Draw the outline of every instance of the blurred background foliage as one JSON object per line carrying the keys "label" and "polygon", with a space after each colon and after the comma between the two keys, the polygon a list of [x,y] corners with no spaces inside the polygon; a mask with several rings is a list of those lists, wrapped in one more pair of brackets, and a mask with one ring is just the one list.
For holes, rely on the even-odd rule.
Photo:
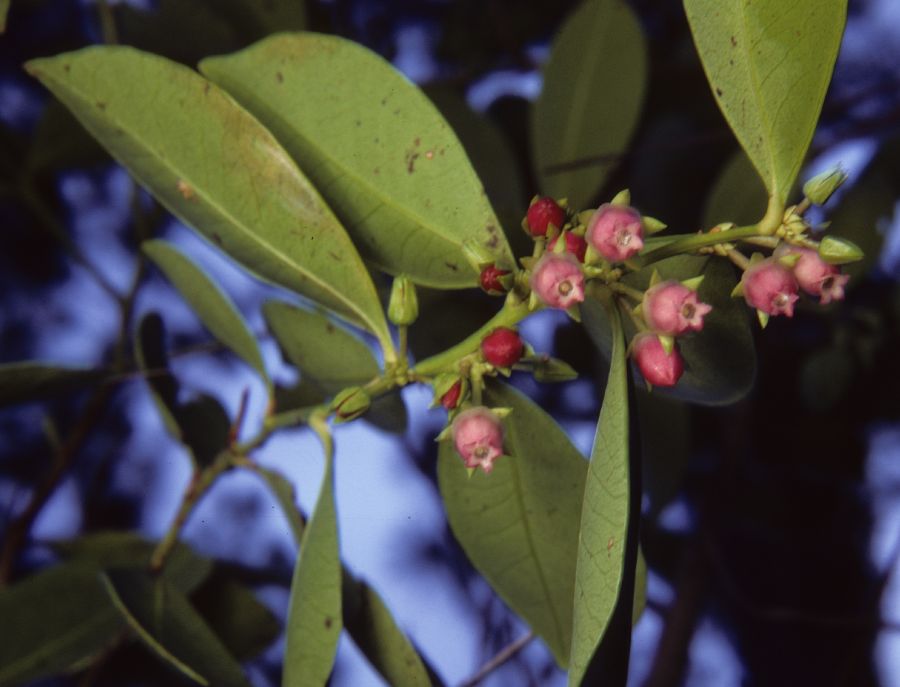
{"label": "blurred background foliage", "polygon": [[[568,194],[580,206],[593,207],[627,186],[637,207],[683,233],[724,221],[755,221],[764,206],[763,189],[716,107],[690,38],[680,2],[631,0],[629,14],[603,15],[595,3],[486,0],[166,0],[124,3],[59,0],[12,0],[0,50],[0,363],[37,359],[120,371],[92,389],[90,371],[48,384],[50,400],[18,399],[13,389],[0,389],[0,402],[28,401],[0,411],[0,573],[8,584],[61,557],[147,554],[125,530],[157,537],[167,523],[159,492],[181,492],[165,462],[186,460],[167,444],[158,452],[139,424],[150,416],[134,410],[135,397],[147,393],[133,359],[130,336],[139,316],[158,308],[163,318],[142,320],[150,369],[160,370],[172,355],[174,372],[154,379],[156,392],[178,397],[178,382],[194,393],[179,409],[221,434],[238,407],[240,384],[216,398],[188,369],[200,357],[215,371],[230,371],[232,361],[134,256],[140,240],[177,232],[172,219],[128,180],[67,112],[20,69],[24,61],[100,42],[127,43],[194,66],[203,57],[235,51],[274,31],[306,28],[348,37],[376,50],[422,86],[460,136],[518,255],[528,248],[518,224],[534,193]],[[843,304],[800,310],[791,322],[775,319],[755,337],[759,359],[755,387],[748,397],[729,407],[696,407],[641,393],[646,485],[642,545],[650,572],[647,609],[635,632],[633,685],[900,685],[900,595],[893,575],[900,552],[900,359],[900,255],[895,208],[900,195],[900,14],[892,0],[851,0],[848,30],[804,177],[841,160],[851,179],[819,218],[866,249]],[[293,555],[290,545],[273,545],[255,562],[235,554],[271,505],[255,493],[235,489],[203,515],[220,523],[200,544],[213,573],[178,582],[234,655],[248,663],[254,684],[279,683],[278,612],[267,610],[285,602]],[[478,619],[478,647],[446,681],[456,682],[523,632],[520,625],[471,568],[445,525],[395,545],[395,573],[412,586],[417,570],[437,566]],[[566,427],[583,450],[597,417],[606,364],[578,325],[543,315],[523,329],[529,341],[574,365],[582,379],[563,388],[514,378],[519,386]],[[420,320],[410,333],[415,356],[426,357],[486,321],[497,305],[481,293],[422,291]],[[121,642],[59,684],[176,684],[180,679],[138,644]],[[379,426],[406,433],[396,443],[419,478],[434,484],[438,420],[408,424],[395,408]],[[547,651],[522,652],[485,684],[557,684],[561,677]],[[342,649],[333,684],[361,684],[349,664],[359,660]],[[129,452],[142,454],[128,482],[120,470]],[[185,439],[197,456],[210,453],[203,434]],[[616,51],[596,52],[612,22]],[[443,652],[413,634],[428,658]],[[238,296],[239,306],[252,311],[260,299]],[[265,328],[257,311],[249,319],[260,334]],[[50,547],[47,538],[83,537]],[[322,393],[299,385],[291,393]]]}

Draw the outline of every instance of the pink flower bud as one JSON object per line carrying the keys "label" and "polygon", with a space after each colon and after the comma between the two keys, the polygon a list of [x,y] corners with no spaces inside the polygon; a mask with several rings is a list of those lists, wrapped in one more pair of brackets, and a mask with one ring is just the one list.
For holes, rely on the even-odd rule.
{"label": "pink flower bud", "polygon": [[797,294],[799,287],[798,282],[791,271],[778,262],[776,258],[768,258],[750,266],[744,271],[741,282],[746,302],[752,307],[770,315],[786,314],[790,318],[793,314],[794,303],[799,299]]}
{"label": "pink flower bud", "polygon": [[460,380],[457,380],[442,396],[440,400],[441,405],[446,409],[449,410],[456,408],[459,402],[462,390],[462,384]]}
{"label": "pink flower bud", "polygon": [[491,295],[502,295],[508,290],[501,281],[502,277],[510,274],[509,270],[503,270],[492,264],[486,267],[481,271],[480,278],[480,284],[482,289],[487,293]]}
{"label": "pink flower bud", "polygon": [[643,230],[640,213],[631,207],[607,204],[602,204],[590,219],[585,235],[587,240],[600,255],[612,262],[619,262],[627,259],[638,253],[643,247]]}
{"label": "pink flower bud", "polygon": [[494,461],[502,454],[503,432],[500,419],[489,409],[483,406],[478,406],[461,412],[454,421],[452,427],[453,440],[457,451],[468,468],[481,467],[486,474],[492,471]]}
{"label": "pink flower bud", "polygon": [[551,307],[566,309],[584,300],[584,277],[580,266],[575,257],[569,254],[558,255],[553,253],[544,253],[534,268],[531,281],[531,288],[543,302]]}
{"label": "pink flower bud", "polygon": [[562,207],[558,205],[554,199],[550,197],[541,197],[533,202],[527,211],[526,220],[530,233],[534,236],[542,236],[546,235],[549,225],[553,224],[557,229],[561,229],[565,221],[565,212]]}
{"label": "pink flower bud", "polygon": [[484,359],[489,363],[497,367],[510,367],[519,361],[524,352],[524,343],[516,330],[504,327],[500,327],[495,329],[482,339],[481,348]]}
{"label": "pink flower bud", "polygon": [[695,291],[674,280],[668,280],[652,286],[645,292],[642,305],[644,319],[651,330],[665,335],[676,336],[683,334],[689,330],[701,331],[704,323],[703,319],[713,308],[709,305],[699,301]]}
{"label": "pink flower bud", "polygon": [[654,386],[669,387],[674,386],[683,374],[684,368],[684,362],[676,346],[668,355],[657,335],[649,332],[644,332],[635,336],[632,345],[632,355],[642,375],[647,382]]}
{"label": "pink flower bud", "polygon": [[[565,237],[566,251],[576,257],[579,262],[583,262],[586,254],[587,244],[584,238],[571,232],[566,232]],[[559,237],[557,236],[547,243],[548,250],[553,250]]]}
{"label": "pink flower bud", "polygon": [[820,305],[844,299],[844,287],[849,279],[849,275],[841,274],[838,266],[826,263],[815,250],[798,246],[789,246],[776,250],[776,255],[800,255],[793,268],[793,273],[801,289],[810,295],[820,297]]}

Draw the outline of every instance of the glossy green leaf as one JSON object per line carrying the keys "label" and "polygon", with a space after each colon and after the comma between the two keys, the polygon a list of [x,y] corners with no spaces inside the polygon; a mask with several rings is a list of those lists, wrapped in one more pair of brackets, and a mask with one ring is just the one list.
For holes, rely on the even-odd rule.
{"label": "glossy green leaf", "polygon": [[0,364],[0,407],[38,400],[48,397],[74,391],[82,387],[89,386],[108,375],[105,371],[96,369],[60,366],[35,360]]}
{"label": "glossy green leaf", "polygon": [[739,149],[723,168],[706,199],[703,217],[703,227],[710,228],[722,222],[731,222],[739,226],[754,224],[764,215],[768,202],[766,190],[746,153]]}
{"label": "glossy green leaf", "polygon": [[399,628],[378,593],[364,582],[354,579],[349,573],[345,573],[343,580],[344,623],[354,642],[386,682],[393,687],[431,687],[432,683],[423,662],[408,639]]}
{"label": "glossy green leaf", "polygon": [[333,488],[333,456],[331,450],[326,450],[326,466],[319,495],[314,511],[305,528],[292,581],[287,623],[283,681],[283,687],[317,687],[325,685],[331,672],[342,627],[341,578],[336,515]]}
{"label": "glossy green leaf", "polygon": [[308,296],[374,333],[384,345],[390,346],[386,322],[370,277],[344,229],[272,135],[255,119],[219,89],[193,71],[163,58],[124,47],[97,46],[27,63],[28,72],[42,81],[116,158],[173,213],[259,276]]}
{"label": "glossy green leaf", "polygon": [[426,96],[378,55],[341,37],[311,34],[278,34],[234,55],[203,60],[200,67],[204,74],[227,90],[275,133],[336,211],[366,258],[392,274],[406,273],[420,284],[442,288],[476,287],[479,274],[467,263],[462,250],[463,241],[472,240],[486,247],[503,267],[512,265],[512,257],[498,221],[458,139]]}
{"label": "glossy green leaf", "polygon": [[144,571],[117,570],[107,572],[103,577],[109,596],[123,617],[145,645],[161,659],[197,683],[205,685],[249,687],[249,683],[240,665],[193,607],[185,596],[163,578],[154,578]]}
{"label": "glossy green leaf", "polygon": [[615,313],[612,322],[612,347],[610,368],[587,475],[580,520],[574,599],[573,629],[568,685],[579,685],[611,619],[623,583],[629,512],[629,412],[627,377],[628,372],[624,334],[619,316]]}
{"label": "glossy green leaf", "polygon": [[505,421],[504,449],[511,455],[500,458],[489,476],[478,470],[471,478],[451,442],[442,442],[439,453],[438,474],[440,488],[451,527],[470,560],[508,605],[519,614],[546,643],[561,666],[567,665],[571,639],[573,590],[581,496],[588,465],[555,421],[529,399],[503,383],[488,386],[485,403],[493,407],[509,407],[514,410]]}
{"label": "glossy green leaf", "polygon": [[740,143],[752,161],[770,194],[784,202],[798,174],[816,126],[837,55],[846,17],[846,0],[683,0],[694,40],[712,90],[722,111]]}
{"label": "glossy green leaf", "polygon": [[[136,533],[123,531],[102,531],[83,535],[75,539],[54,541],[49,543],[56,553],[67,560],[87,566],[92,565],[98,568],[147,568],[156,543],[144,539]],[[197,554],[188,545],[178,542],[172,551],[161,576],[182,592],[189,593],[199,586],[212,571],[213,565],[210,560]]]}
{"label": "glossy green leaf", "polygon": [[246,660],[258,655],[273,643],[281,634],[281,624],[272,612],[258,600],[251,590],[223,574],[214,573],[191,597],[191,602],[231,655],[240,660]]}
{"label": "glossy green leaf", "polygon": [[216,339],[242,359],[259,374],[267,386],[271,385],[257,342],[241,314],[227,295],[212,281],[208,275],[189,258],[171,244],[160,239],[143,242],[141,249],[166,276]]}
{"label": "glossy green leaf", "polygon": [[0,686],[26,684],[36,679],[65,672],[72,665],[101,651],[112,642],[124,624],[108,598],[94,568],[72,563],[52,567],[0,591],[0,616],[4,627],[3,640],[0,644]]}
{"label": "glossy green leaf", "polygon": [[[756,358],[749,316],[750,311],[743,299],[729,296],[737,282],[733,267],[726,260],[716,257],[676,256],[656,263],[652,266],[629,275],[622,281],[631,286],[642,290],[648,287],[653,270],[657,269],[663,279],[685,279],[703,274],[705,278],[698,290],[699,299],[713,306],[713,311],[705,318],[703,331],[678,338],[678,345],[685,362],[685,372],[676,386],[669,389],[656,387],[652,393],[703,405],[722,405],[736,402],[751,390],[756,375]],[[610,348],[609,324],[600,302],[593,295],[583,303],[581,311],[586,330],[601,351],[608,357]],[[627,323],[629,336],[634,329]]]}
{"label": "glossy green leaf", "polygon": [[553,42],[550,57],[544,69],[544,89],[535,104],[531,128],[534,157],[541,193],[567,198],[575,209],[584,209],[592,202],[626,150],[639,121],[644,97],[647,74],[647,48],[638,19],[626,3],[619,0],[586,0],[567,20]]}

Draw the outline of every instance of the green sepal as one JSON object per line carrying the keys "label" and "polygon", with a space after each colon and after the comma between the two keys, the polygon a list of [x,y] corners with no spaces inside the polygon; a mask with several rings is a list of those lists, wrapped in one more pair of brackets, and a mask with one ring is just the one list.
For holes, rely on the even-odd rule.
{"label": "green sepal", "polygon": [[419,309],[416,286],[407,275],[398,275],[393,280],[388,307],[388,319],[397,326],[408,326],[414,323],[418,317]]}
{"label": "green sepal", "polygon": [[806,182],[803,187],[803,192],[806,198],[812,203],[816,205],[824,205],[833,193],[847,180],[848,176],[839,166],[815,176]]}
{"label": "green sepal", "polygon": [[732,298],[737,298],[744,297],[744,292],[743,285],[742,281],[738,281],[734,288],[732,290],[730,294]]}
{"label": "green sepal", "polygon": [[766,327],[770,318],[770,315],[761,310],[757,309],[757,316],[760,324],[763,329]]}
{"label": "green sepal", "polygon": [[471,479],[474,475],[477,470],[477,468],[473,467],[465,467],[468,479]]}
{"label": "green sepal", "polygon": [[341,423],[350,421],[360,416],[368,410],[371,403],[371,399],[367,392],[361,387],[350,387],[339,392],[334,398],[329,409],[335,414],[335,423]]}
{"label": "green sepal", "polygon": [[794,268],[801,256],[799,253],[790,253],[779,256],[776,260],[780,264],[786,268],[790,270]]}
{"label": "green sepal", "polygon": [[[551,250],[551,252],[557,255],[562,255],[566,253],[567,247],[565,239],[565,232],[561,232],[558,239]],[[551,223],[548,226],[547,236],[550,236],[550,232],[556,226]]]}
{"label": "green sepal", "polygon": [[661,276],[657,269],[654,269],[651,274],[650,283],[649,281],[649,286],[652,287],[659,283],[663,281]]}
{"label": "green sepal", "polygon": [[578,224],[584,225],[586,226],[590,221],[593,216],[596,212],[596,209],[590,209],[579,212],[576,216]]}
{"label": "green sepal", "polygon": [[578,377],[577,372],[567,363],[559,359],[545,355],[534,363],[533,376],[536,381],[546,383],[563,382],[570,381]]}
{"label": "green sepal", "polygon": [[442,430],[435,438],[435,443],[439,443],[450,439],[452,435],[452,424],[449,424],[442,429]]}
{"label": "green sepal", "polygon": [[585,253],[584,265],[589,266],[596,265],[604,261],[604,257],[596,250],[589,241]]}
{"label": "green sepal", "polygon": [[569,308],[565,310],[568,316],[575,322],[580,323],[581,319],[580,311],[577,305],[574,305]]}
{"label": "green sepal", "polygon": [[699,275],[699,276],[684,280],[681,281],[681,284],[690,289],[696,292],[699,288],[703,281],[705,277],[704,275]]}
{"label": "green sepal", "polygon": [[641,219],[643,228],[646,233],[653,234],[657,233],[667,228],[667,225],[661,221],[651,216],[643,215]]}
{"label": "green sepal", "polygon": [[528,307],[529,311],[533,311],[537,309],[541,304],[541,300],[533,290],[529,296]]}
{"label": "green sepal", "polygon": [[675,340],[673,336],[658,334],[657,337],[665,352],[667,356],[671,355],[674,349],[675,345]]}
{"label": "green sepal", "polygon": [[610,202],[611,205],[620,206],[630,206],[631,202],[631,197],[629,189],[624,189],[616,194]]}
{"label": "green sepal", "polygon": [[851,263],[861,260],[864,256],[863,251],[854,243],[850,240],[831,236],[826,236],[821,241],[819,245],[818,252],[819,256],[827,263],[837,265]]}

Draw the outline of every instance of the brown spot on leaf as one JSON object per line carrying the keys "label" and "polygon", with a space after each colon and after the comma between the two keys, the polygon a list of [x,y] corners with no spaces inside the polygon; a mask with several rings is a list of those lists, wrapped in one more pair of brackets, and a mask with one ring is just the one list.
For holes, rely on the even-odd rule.
{"label": "brown spot on leaf", "polygon": [[735,36],[733,34],[731,37],[730,35],[730,40],[732,47],[737,47],[737,41]]}
{"label": "brown spot on leaf", "polygon": [[373,174],[375,175],[379,175],[380,173],[380,167],[375,167],[373,170]]}
{"label": "brown spot on leaf", "polygon": [[213,232],[212,235],[213,240],[217,245],[222,246],[223,242],[221,237],[217,232]]}
{"label": "brown spot on leaf", "polygon": [[723,93],[722,89],[717,87],[715,90],[716,94],[721,97],[723,94]]}
{"label": "brown spot on leaf", "polygon": [[283,83],[284,79],[283,74],[279,71],[280,72],[276,72],[275,76],[276,80],[279,84]]}
{"label": "brown spot on leaf", "polygon": [[204,95],[208,95],[211,85],[209,82],[206,82],[203,89]]}
{"label": "brown spot on leaf", "polygon": [[179,179],[177,183],[177,189],[184,199],[190,201],[194,199],[196,195],[195,189],[187,182],[183,179]]}
{"label": "brown spot on leaf", "polygon": [[64,63],[63,68],[66,73],[69,73],[71,69],[71,65],[69,64],[65,64]]}
{"label": "brown spot on leaf", "polygon": [[608,540],[607,545],[607,549],[608,553],[611,552],[614,547],[616,542],[614,537],[610,537]]}
{"label": "brown spot on leaf", "polygon": [[419,137],[416,137],[414,140],[413,145],[417,147],[418,146],[419,146],[421,142]]}
{"label": "brown spot on leaf", "polygon": [[331,628],[333,623],[333,619],[330,617],[326,617],[324,621],[324,626],[327,630]]}
{"label": "brown spot on leaf", "polygon": [[341,260],[341,256],[333,251],[329,251],[329,256],[336,261],[340,262]]}
{"label": "brown spot on leaf", "polygon": [[408,174],[413,174],[415,170],[415,161],[421,156],[417,153],[415,153],[411,150],[406,153],[406,162],[407,170]]}
{"label": "brown spot on leaf", "polygon": [[107,105],[106,102],[102,101],[96,101],[96,105],[101,111],[105,111]]}
{"label": "brown spot on leaf", "polygon": [[425,153],[425,155],[426,159],[431,160],[434,158],[434,150],[430,150]]}
{"label": "brown spot on leaf", "polygon": [[445,265],[451,270],[455,272],[459,270],[458,264],[447,261],[445,261]]}

